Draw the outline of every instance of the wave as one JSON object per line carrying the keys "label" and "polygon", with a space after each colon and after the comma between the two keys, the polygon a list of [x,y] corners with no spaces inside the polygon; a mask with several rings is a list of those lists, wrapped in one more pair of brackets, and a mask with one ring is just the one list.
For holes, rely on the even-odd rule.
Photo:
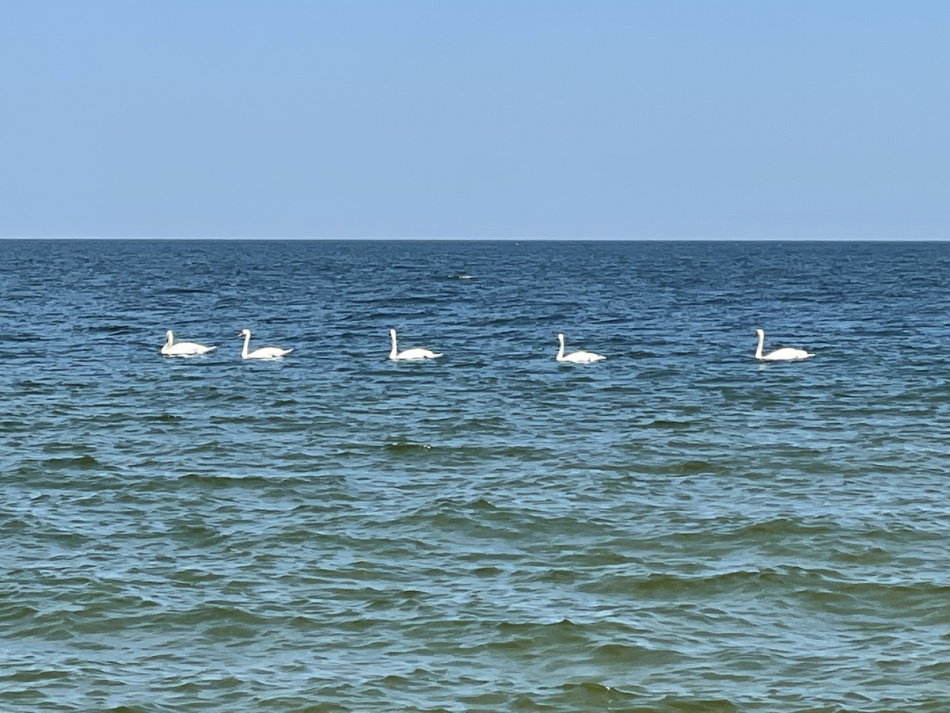
{"label": "wave", "polygon": [[47,469],[64,470],[70,469],[89,470],[99,468],[102,464],[93,456],[89,454],[72,457],[62,457],[46,459],[42,461],[42,466]]}

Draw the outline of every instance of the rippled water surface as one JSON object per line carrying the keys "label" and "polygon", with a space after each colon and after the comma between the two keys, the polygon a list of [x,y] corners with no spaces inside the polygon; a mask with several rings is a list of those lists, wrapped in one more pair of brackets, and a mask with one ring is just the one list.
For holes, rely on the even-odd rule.
{"label": "rippled water surface", "polygon": [[[187,242],[0,241],[0,446],[0,711],[950,711],[950,244]],[[817,354],[805,362],[761,365],[753,359],[756,326],[766,329],[766,347],[797,346]],[[158,354],[166,331],[219,348],[205,357],[172,360]],[[283,362],[243,362],[237,330],[251,328],[253,344],[295,348]],[[390,327],[405,347],[423,346],[445,354],[432,364],[388,361]],[[571,347],[607,354],[598,365],[558,365],[554,359],[559,331]]]}

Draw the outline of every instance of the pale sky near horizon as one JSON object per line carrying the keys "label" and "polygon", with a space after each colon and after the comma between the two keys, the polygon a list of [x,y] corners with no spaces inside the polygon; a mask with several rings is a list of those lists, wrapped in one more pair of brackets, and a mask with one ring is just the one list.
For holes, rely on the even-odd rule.
{"label": "pale sky near horizon", "polygon": [[950,3],[942,0],[499,0],[155,1],[0,1],[0,237],[96,237],[745,238],[950,239]]}

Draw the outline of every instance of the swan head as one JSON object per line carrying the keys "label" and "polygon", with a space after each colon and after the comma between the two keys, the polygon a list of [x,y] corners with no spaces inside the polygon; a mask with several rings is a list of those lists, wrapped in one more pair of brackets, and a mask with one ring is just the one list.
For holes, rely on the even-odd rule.
{"label": "swan head", "polygon": [[250,334],[250,330],[246,328],[244,328],[237,334],[242,337],[249,336]]}
{"label": "swan head", "polygon": [[760,337],[763,336],[764,336],[764,332],[761,328],[757,328],[755,331],[756,336]]}
{"label": "swan head", "polygon": [[564,337],[563,333],[559,333],[558,332],[557,337],[560,342],[562,342],[564,341]]}
{"label": "swan head", "polygon": [[391,338],[395,339],[396,337],[396,333],[395,329],[390,329],[389,332]]}
{"label": "swan head", "polygon": [[173,337],[173,333],[172,330],[167,330],[166,333],[166,340],[171,341],[172,341]]}

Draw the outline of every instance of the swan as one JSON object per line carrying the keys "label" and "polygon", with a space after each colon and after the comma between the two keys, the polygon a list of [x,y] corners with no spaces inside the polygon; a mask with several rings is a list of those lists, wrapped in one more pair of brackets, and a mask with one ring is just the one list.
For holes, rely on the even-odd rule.
{"label": "swan", "polygon": [[397,337],[395,329],[390,329],[391,345],[391,350],[389,356],[390,360],[419,360],[434,359],[443,355],[440,353],[436,353],[426,349],[416,348],[408,349],[401,352],[397,351]]}
{"label": "swan", "polygon": [[245,328],[239,334],[244,337],[244,343],[241,355],[243,359],[274,359],[281,358],[293,351],[293,348],[289,349],[283,349],[276,347],[265,347],[257,349],[248,353],[248,346],[251,335],[250,330]]}
{"label": "swan", "polygon": [[174,343],[174,336],[172,330],[166,330],[166,343],[161,349],[161,354],[168,356],[181,356],[186,357],[204,354],[214,350],[215,346],[208,347],[203,345],[191,342],[182,342]]}
{"label": "swan", "polygon": [[565,355],[564,352],[564,335],[558,332],[559,349],[555,358],[557,362],[586,363],[590,363],[606,359],[606,357],[596,353],[584,351],[578,351]]}
{"label": "swan", "polygon": [[756,334],[758,338],[758,344],[755,353],[756,360],[775,361],[785,361],[805,359],[815,355],[804,350],[793,348],[782,348],[763,355],[764,331],[761,329],[756,329]]}

